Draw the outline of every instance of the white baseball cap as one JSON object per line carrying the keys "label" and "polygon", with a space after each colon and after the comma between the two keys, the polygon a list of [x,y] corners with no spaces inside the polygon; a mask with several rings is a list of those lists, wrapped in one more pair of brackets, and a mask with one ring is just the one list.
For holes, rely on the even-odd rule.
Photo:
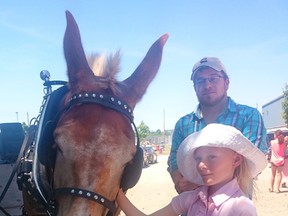
{"label": "white baseball cap", "polygon": [[226,69],[222,63],[218,58],[214,57],[204,57],[194,65],[192,71],[191,80],[194,80],[194,78],[200,68],[204,66],[209,67],[219,72],[224,72],[227,77],[228,77]]}
{"label": "white baseball cap", "polygon": [[177,162],[178,168],[181,173],[188,181],[201,185],[203,185],[203,181],[201,176],[198,172],[194,158],[194,151],[198,148],[203,146],[214,147],[221,147],[228,148],[242,155],[246,159],[251,179],[255,177],[264,170],[267,165],[267,160],[264,153],[261,151],[249,140],[238,130],[234,127],[221,124],[213,123],[208,125],[200,131],[193,133],[186,137],[179,147],[177,154]]}

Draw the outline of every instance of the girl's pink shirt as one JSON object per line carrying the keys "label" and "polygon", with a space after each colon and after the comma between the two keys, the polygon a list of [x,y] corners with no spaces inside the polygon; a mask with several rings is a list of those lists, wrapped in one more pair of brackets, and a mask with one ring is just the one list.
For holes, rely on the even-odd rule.
{"label": "girl's pink shirt", "polygon": [[177,196],[172,199],[172,207],[177,214],[187,214],[187,216],[195,216],[193,215],[202,216],[257,216],[257,212],[255,207],[252,201],[244,195],[240,188],[236,178],[235,178],[229,182],[217,191],[211,196],[207,198],[207,186],[202,186],[192,191],[183,192]]}
{"label": "girl's pink shirt", "polygon": [[271,143],[271,157],[270,162],[274,164],[275,166],[279,166],[283,165],[284,161],[284,154],[285,148],[285,144],[279,144],[277,138],[276,140],[272,140]]}

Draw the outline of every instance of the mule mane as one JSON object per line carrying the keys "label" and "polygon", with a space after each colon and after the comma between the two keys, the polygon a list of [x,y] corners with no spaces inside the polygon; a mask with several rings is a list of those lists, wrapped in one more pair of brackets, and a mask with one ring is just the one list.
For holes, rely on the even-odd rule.
{"label": "mule mane", "polygon": [[104,78],[105,82],[104,82],[102,87],[106,89],[108,88],[112,90],[115,94],[116,93],[120,90],[115,85],[117,82],[116,75],[120,70],[120,62],[121,58],[120,51],[115,52],[117,53],[106,55],[105,53],[100,55],[99,53],[93,53],[87,56],[87,61],[89,65],[95,76]]}

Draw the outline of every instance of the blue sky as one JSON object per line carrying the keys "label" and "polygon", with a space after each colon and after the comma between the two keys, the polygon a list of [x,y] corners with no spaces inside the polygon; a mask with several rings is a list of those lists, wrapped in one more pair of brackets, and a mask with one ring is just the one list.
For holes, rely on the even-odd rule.
{"label": "blue sky", "polygon": [[138,126],[142,120],[151,130],[164,129],[172,129],[179,118],[195,109],[198,102],[190,80],[191,70],[195,62],[205,56],[215,56],[220,58],[226,67],[230,78],[230,86],[228,93],[236,102],[246,104],[258,108],[260,112],[263,105],[281,95],[287,82],[288,44],[288,1],[284,0],[194,0],[174,1],[170,0],[120,1],[82,1],[78,0],[62,1],[51,0],[47,1],[11,1],[0,2],[0,69],[1,73],[0,90],[0,122],[14,122],[18,120],[22,122],[38,115],[43,95],[43,83],[39,76],[41,69],[50,71],[52,79],[61,80],[67,80],[66,73],[66,65],[63,54],[62,42],[66,25],[65,10],[69,10],[74,16],[79,26],[84,48],[87,53],[96,52],[114,52],[121,48],[122,55],[121,70],[118,77],[120,81],[127,78],[139,64],[154,41],[167,31],[170,36],[165,47],[161,66],[159,71],[142,100],[135,108],[135,122]]}

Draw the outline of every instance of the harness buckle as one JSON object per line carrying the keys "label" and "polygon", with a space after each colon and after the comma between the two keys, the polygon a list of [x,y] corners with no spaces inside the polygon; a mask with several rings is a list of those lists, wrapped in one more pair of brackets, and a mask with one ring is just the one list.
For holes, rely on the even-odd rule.
{"label": "harness buckle", "polygon": [[23,187],[24,184],[30,180],[31,182],[32,174],[32,160],[27,159],[23,159],[25,160],[22,160],[17,174],[17,181],[18,189],[22,191]]}

